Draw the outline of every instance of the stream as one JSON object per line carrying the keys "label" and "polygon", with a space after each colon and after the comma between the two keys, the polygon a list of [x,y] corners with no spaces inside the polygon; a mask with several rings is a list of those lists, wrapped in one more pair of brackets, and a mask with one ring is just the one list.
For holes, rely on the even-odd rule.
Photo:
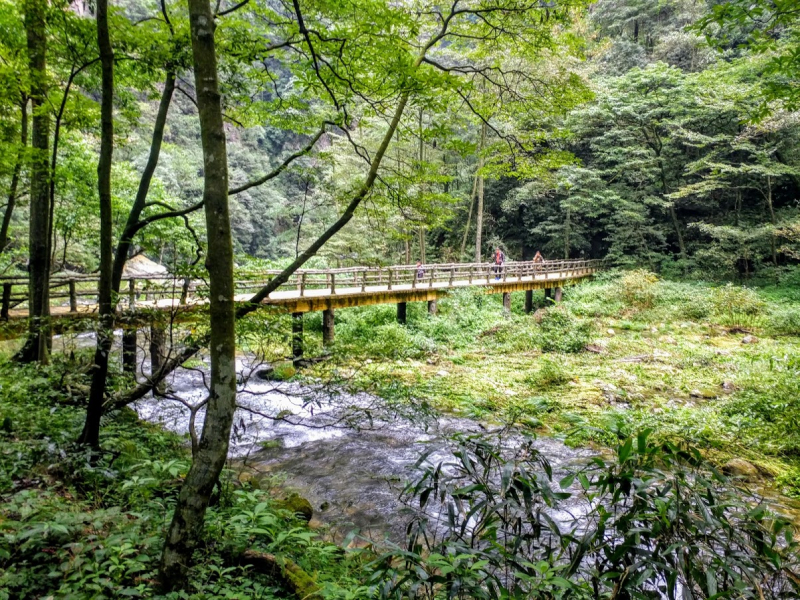
{"label": "stream", "polygon": [[[361,536],[377,541],[387,537],[394,542],[402,542],[412,511],[398,499],[404,483],[414,475],[415,465],[422,453],[430,452],[427,461],[434,464],[452,457],[449,436],[455,433],[478,433],[486,431],[487,425],[469,419],[445,415],[407,414],[390,410],[383,401],[365,394],[349,395],[325,385],[309,385],[261,380],[256,375],[257,368],[241,357],[237,366],[240,382],[229,456],[259,474],[271,474],[283,479],[282,485],[310,501],[316,519],[327,525],[333,539],[340,539],[355,528]],[[189,428],[189,409],[181,401],[192,405],[201,402],[207,393],[202,379],[208,374],[206,368],[177,371],[168,382],[168,389],[178,400],[146,398],[134,406],[140,416],[184,435]],[[593,455],[589,450],[573,449],[552,438],[538,438],[534,447],[548,459],[553,469],[553,481],[557,482],[570,469]],[[568,501],[551,515],[557,520],[570,521],[585,509],[577,500],[572,504]],[[198,432],[204,415],[201,408],[196,418]]]}

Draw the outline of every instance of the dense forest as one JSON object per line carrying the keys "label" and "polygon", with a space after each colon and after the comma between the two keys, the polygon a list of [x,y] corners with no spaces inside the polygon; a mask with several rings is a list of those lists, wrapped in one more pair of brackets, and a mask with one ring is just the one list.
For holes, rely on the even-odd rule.
{"label": "dense forest", "polygon": [[[800,8],[795,0],[457,0],[443,4],[373,0],[0,0],[0,151],[2,323],[0,327],[0,598],[186,598],[795,598],[800,594],[800,507],[800,361]],[[466,289],[407,304],[291,309],[292,315],[263,303],[325,269],[325,287],[346,271],[366,294],[368,277],[390,266],[434,289],[436,265],[469,264]],[[555,284],[503,289],[473,285],[473,268],[504,283],[535,257],[539,270],[564,259],[587,270]]]}

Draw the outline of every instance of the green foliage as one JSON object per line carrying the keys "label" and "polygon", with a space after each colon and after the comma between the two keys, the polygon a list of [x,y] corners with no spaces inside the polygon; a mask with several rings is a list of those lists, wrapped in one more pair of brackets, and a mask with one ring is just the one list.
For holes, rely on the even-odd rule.
{"label": "green foliage", "polygon": [[549,308],[542,315],[538,340],[539,347],[545,352],[555,352],[574,353],[581,352],[590,341],[592,330],[592,323],[575,318],[566,308]]}
{"label": "green foliage", "polygon": [[[613,458],[594,457],[588,466],[561,477],[559,489],[553,485],[553,470],[530,439],[524,438],[509,451],[502,436],[457,436],[454,458],[429,466],[405,488],[405,500],[417,515],[409,529],[407,549],[388,553],[376,561],[373,579],[382,597],[467,598],[594,598],[617,594],[674,597],[688,590],[695,598],[741,597],[758,599],[767,589],[772,597],[788,597],[799,592],[797,580],[784,572],[797,570],[798,555],[791,524],[768,510],[757,498],[705,462],[695,448],[651,442],[648,430],[619,441]],[[560,506],[578,507],[579,518],[570,519],[569,510],[559,511]],[[729,560],[731,554],[738,556],[735,565]],[[433,515],[447,513],[446,521]]]}
{"label": "green foliage", "polygon": [[760,318],[765,308],[765,304],[755,291],[748,288],[729,284],[725,286],[715,289],[711,296],[711,304],[719,323],[730,328],[739,329],[746,329],[759,326],[761,322]]}
{"label": "green foliage", "polygon": [[140,422],[130,409],[104,417],[102,455],[92,457],[76,450],[73,443],[82,428],[83,413],[61,386],[77,368],[74,363],[57,355],[52,366],[39,368],[0,363],[0,455],[5,457],[0,466],[0,599],[39,597],[78,598],[194,598],[198,599],[252,598],[267,599],[287,597],[278,580],[239,565],[236,558],[245,548],[269,552],[297,563],[320,588],[324,598],[363,598],[357,575],[357,565],[345,557],[338,547],[324,543],[289,511],[279,508],[269,494],[251,486],[232,488],[232,474],[223,474],[218,503],[209,507],[202,545],[196,556],[187,591],[162,596],[154,583],[166,527],[190,459],[185,440],[147,423]]}
{"label": "green foliage", "polygon": [[539,362],[539,367],[537,371],[526,376],[525,382],[535,389],[554,387],[567,383],[570,379],[570,377],[561,365],[552,359],[543,357]]}
{"label": "green foliage", "polygon": [[627,304],[636,308],[652,308],[656,302],[657,296],[656,297],[658,279],[656,275],[644,270],[638,269],[626,273],[618,280],[619,291],[622,297]]}

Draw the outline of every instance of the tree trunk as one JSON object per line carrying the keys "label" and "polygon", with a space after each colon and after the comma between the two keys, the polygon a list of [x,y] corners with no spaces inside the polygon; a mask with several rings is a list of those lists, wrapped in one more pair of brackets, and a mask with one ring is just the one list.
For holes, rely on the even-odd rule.
{"label": "tree trunk", "polygon": [[48,160],[50,117],[47,102],[47,76],[46,69],[47,39],[46,28],[47,0],[27,0],[24,5],[26,34],[30,74],[30,91],[32,115],[32,150],[29,240],[29,314],[30,318],[28,339],[17,357],[24,362],[47,362],[51,336],[49,309],[50,216],[49,187],[50,170]]}
{"label": "tree trunk", "polygon": [[226,143],[218,81],[214,29],[214,17],[208,0],[188,0],[195,80],[204,163],[204,204],[208,237],[206,265],[209,275],[210,358],[211,362],[210,391],[201,439],[180,493],[167,537],[161,561],[159,578],[164,589],[179,589],[184,587],[193,552],[201,536],[205,514],[211,494],[226,460],[236,398],[235,343],[235,318],[232,238],[229,215]]}
{"label": "tree trunk", "polygon": [[21,122],[20,139],[21,145],[18,151],[12,175],[6,209],[0,229],[0,255],[4,252],[7,247],[9,242],[8,235],[10,224],[17,197],[17,193],[22,166],[25,158],[25,150],[27,145],[28,133],[28,98],[24,95],[20,106]]}
{"label": "tree trunk", "polygon": [[476,263],[482,262],[482,244],[484,201],[484,178],[481,172],[484,165],[484,158],[483,153],[486,136],[486,124],[484,123],[481,130],[481,135],[479,147],[478,170],[477,206],[476,215],[476,235],[475,258]]}
{"label": "tree trunk", "polygon": [[467,221],[464,232],[460,252],[458,256],[458,261],[463,260],[469,230],[475,201],[478,181],[479,176],[477,170],[473,181],[473,185],[470,197],[470,206]]}
{"label": "tree trunk", "polygon": [[98,286],[98,299],[99,319],[92,381],[85,423],[79,442],[95,448],[99,446],[100,421],[102,416],[106,381],[113,337],[112,275],[113,247],[113,224],[111,182],[114,125],[113,118],[113,76],[114,56],[110,41],[108,19],[108,0],[97,0],[96,9],[97,34],[101,66],[101,142],[97,169],[100,216],[100,274]]}
{"label": "tree trunk", "polygon": [[569,259],[570,255],[571,239],[570,241],[571,231],[571,212],[569,207],[566,208],[565,226],[564,249],[564,258],[565,260]]}
{"label": "tree trunk", "polygon": [[[123,271],[133,239],[140,228],[140,218],[145,206],[152,178],[158,163],[165,124],[175,85],[175,74],[168,70],[155,123],[148,161],[143,171],[135,199],[114,254],[111,268],[110,285],[110,298],[119,293]],[[106,382],[111,339],[110,335],[102,340],[109,348],[104,350],[105,346],[101,348],[99,335],[95,363],[99,367],[93,375],[89,406],[81,440],[87,438],[87,443],[95,444],[99,436],[99,420],[103,410],[103,401],[106,391]],[[107,331],[112,331],[116,307],[111,303]],[[106,354],[98,356],[102,349]]]}
{"label": "tree trunk", "polygon": [[770,243],[772,259],[774,266],[778,265],[776,241],[776,231],[775,229],[777,222],[773,204],[773,193],[772,178],[769,174],[767,177],[767,192],[765,196],[771,223],[773,225],[773,229],[770,235]]}

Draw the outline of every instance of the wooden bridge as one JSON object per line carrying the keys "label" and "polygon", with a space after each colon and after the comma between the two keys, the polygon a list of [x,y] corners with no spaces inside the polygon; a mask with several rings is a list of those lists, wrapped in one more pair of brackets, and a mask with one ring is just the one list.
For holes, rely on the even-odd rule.
{"label": "wooden bridge", "polygon": [[[525,292],[525,310],[530,311],[533,305],[532,292],[541,288],[556,301],[560,301],[562,288],[591,276],[601,268],[601,260],[556,260],[539,262],[508,262],[500,267],[491,263],[462,263],[376,267],[354,267],[300,270],[264,300],[263,304],[278,307],[293,314],[293,329],[302,336],[302,314],[313,311],[323,311],[323,333],[326,344],[333,340],[334,309],[389,303],[396,303],[398,321],[405,322],[407,302],[427,302],[429,313],[435,313],[437,300],[456,288],[484,288],[487,293],[503,293],[503,307],[509,311],[511,292]],[[129,277],[124,279],[118,306],[119,315],[130,322],[145,319],[155,311],[178,313],[198,310],[207,303],[208,286],[204,280],[191,280],[162,275],[150,277]],[[89,275],[55,276],[51,278],[51,317],[56,324],[60,320],[93,318],[97,311],[97,277]],[[22,323],[27,317],[28,282],[26,278],[0,277],[3,289],[0,319],[7,321],[8,336],[14,322]],[[255,273],[237,273],[235,301],[244,302],[282,271],[268,270]]]}

